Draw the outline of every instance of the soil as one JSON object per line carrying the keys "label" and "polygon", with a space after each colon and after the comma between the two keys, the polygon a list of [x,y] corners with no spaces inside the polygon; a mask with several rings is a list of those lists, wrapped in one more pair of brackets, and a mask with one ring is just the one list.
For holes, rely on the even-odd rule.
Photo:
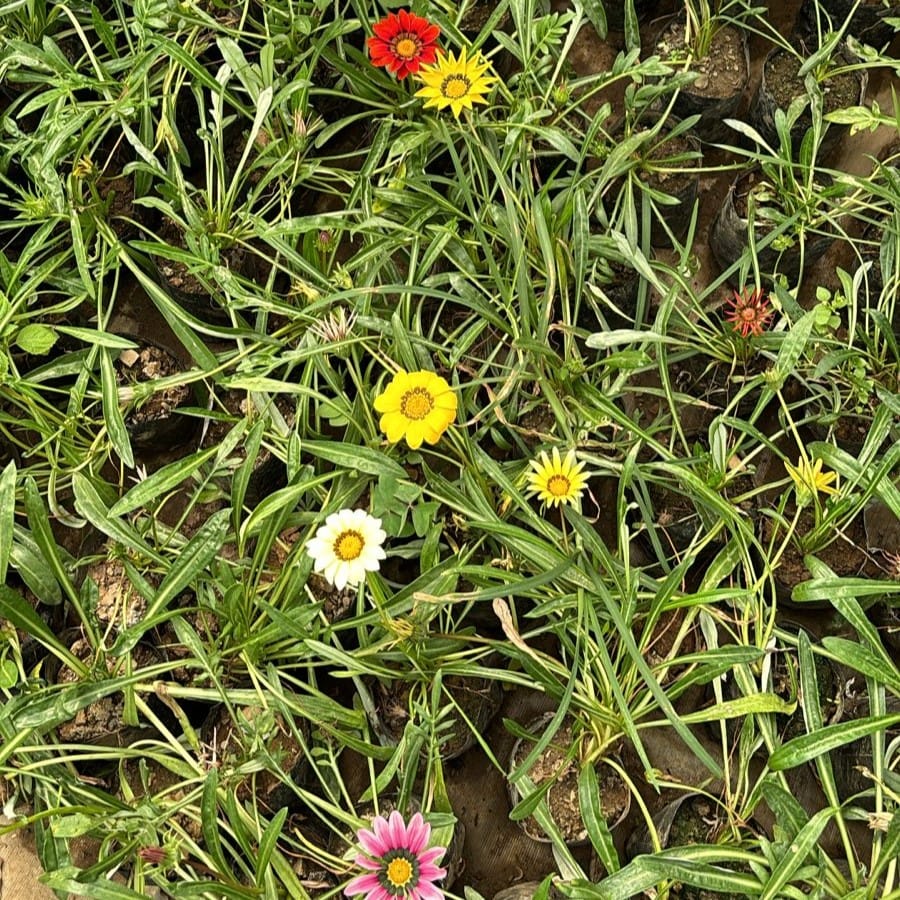
{"label": "soil", "polygon": [[[765,77],[767,90],[771,92],[779,107],[786,110],[794,98],[805,95],[806,91],[803,78],[798,76],[799,70],[804,61],[788,52],[773,54],[766,67]],[[860,99],[860,85],[856,73],[844,73],[827,78],[821,85],[823,96],[824,114],[838,109],[857,105]]]}
{"label": "soil", "polygon": [[[290,801],[294,794],[278,774],[278,769],[291,781],[299,783],[308,764],[305,754],[303,743],[286,723],[281,714],[265,708],[253,706],[236,708],[234,719],[226,706],[221,706],[210,715],[200,730],[201,742],[208,746],[220,769],[220,776],[234,790],[239,801],[250,800],[255,796],[272,810],[276,810]],[[305,731],[305,720],[297,720],[295,724]],[[254,771],[244,774],[249,763]]]}
{"label": "soil", "polygon": [[[682,158],[698,152],[698,144],[686,135],[682,134],[674,137],[657,136],[656,141],[644,156],[644,167],[641,172],[641,179],[651,187],[668,194],[674,196],[690,187],[697,179],[697,174],[689,170],[698,168],[703,164],[698,155],[694,158]],[[670,207],[665,207],[662,212],[667,212]]]}
{"label": "soil", "polygon": [[[491,720],[498,710],[502,700],[502,691],[499,682],[483,678],[474,678],[451,675],[442,679],[442,685],[477,728],[478,733],[483,734]],[[387,684],[377,682],[375,690],[375,700],[381,723],[393,741],[399,741],[409,720],[410,694],[414,686],[405,682],[394,682]],[[455,708],[440,722],[446,736],[440,745],[441,758],[445,761],[456,758],[476,744],[476,737]]]}
{"label": "soil", "polygon": [[[209,291],[195,275],[191,274],[188,265],[180,261],[167,259],[160,257],[154,257],[155,263],[162,277],[169,286],[183,293],[200,297],[205,297],[209,295]],[[159,232],[159,238],[162,243],[182,249],[186,249],[183,233],[171,220],[165,220]]]}
{"label": "soil", "polygon": [[[728,98],[741,91],[746,84],[749,76],[741,33],[733,26],[727,25],[717,30],[712,40],[707,56],[690,61],[690,71],[699,73],[693,83],[686,89],[689,93],[712,98]],[[669,65],[680,65],[688,51],[685,44],[685,24],[676,20],[667,26],[657,43],[656,51]]]}
{"label": "soil", "polygon": [[110,225],[118,237],[122,240],[132,237],[138,232],[131,220],[134,218],[134,186],[131,176],[119,175],[110,178],[104,178],[99,181],[97,186],[99,195],[104,201],[108,201],[107,216]]}
{"label": "soil", "polygon": [[[862,571],[869,559],[865,546],[865,532],[862,517],[858,516],[844,530],[844,536],[840,535],[824,549],[815,551],[814,555],[839,576],[852,576]],[[803,561],[804,554],[793,539],[788,545],[775,572],[776,581],[788,594],[797,585],[808,580],[811,576]],[[762,541],[767,546],[774,532],[778,541],[782,539],[783,531],[773,518],[767,516],[762,518]],[[812,529],[814,524],[814,513],[809,507],[801,512],[795,535],[801,537]],[[790,519],[794,512],[788,508],[784,514]]]}
{"label": "soil", "polygon": [[[589,837],[581,815],[578,793],[579,762],[577,757],[566,760],[575,738],[572,720],[565,720],[559,728],[547,748],[539,756],[528,772],[528,776],[537,788],[550,781],[554,782],[545,796],[550,815],[567,844],[576,845],[586,842]],[[602,814],[610,826],[616,824],[628,811],[631,799],[627,786],[611,767],[601,763],[597,767]],[[532,840],[544,842],[549,840],[533,816],[529,816],[518,823]],[[529,754],[533,745],[523,739],[514,748],[510,762],[510,770],[515,770]],[[533,721],[525,728],[533,733],[539,732],[553,716],[549,714]]]}
{"label": "soil", "polygon": [[[57,726],[57,733],[62,741],[76,743],[107,743],[111,739],[119,745],[124,746],[131,743],[124,721],[124,703],[121,693],[114,692],[82,708],[69,720]],[[150,647],[138,644],[131,653],[133,670],[138,670],[158,661],[157,655]],[[78,638],[70,647],[72,654],[87,664],[94,659],[95,651],[87,641]],[[56,679],[58,684],[74,684],[79,682],[79,675],[67,666],[61,666]],[[106,671],[112,676],[123,674],[125,658],[106,657]]]}
{"label": "soil", "polygon": [[[145,344],[137,350],[122,350],[115,364],[118,384],[123,385],[130,385],[152,381],[181,373],[184,369],[175,358],[161,347]],[[163,390],[154,392],[137,408],[130,411],[126,418],[126,423],[134,429],[169,418],[176,408],[188,402],[191,397],[191,388],[187,385],[171,385]]]}
{"label": "soil", "polygon": [[95,563],[88,568],[87,575],[97,586],[99,593],[96,610],[96,616],[102,625],[116,631],[124,629],[136,624],[144,618],[147,606],[146,602],[135,589],[127,575],[123,564],[117,559],[107,559]]}

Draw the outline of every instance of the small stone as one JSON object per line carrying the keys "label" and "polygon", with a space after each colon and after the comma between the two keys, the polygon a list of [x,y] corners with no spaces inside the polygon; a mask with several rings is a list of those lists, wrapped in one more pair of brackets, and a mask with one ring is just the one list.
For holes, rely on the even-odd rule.
{"label": "small stone", "polygon": [[696,79],[693,84],[693,87],[699,90],[705,90],[709,85],[709,77],[706,75],[702,75]]}

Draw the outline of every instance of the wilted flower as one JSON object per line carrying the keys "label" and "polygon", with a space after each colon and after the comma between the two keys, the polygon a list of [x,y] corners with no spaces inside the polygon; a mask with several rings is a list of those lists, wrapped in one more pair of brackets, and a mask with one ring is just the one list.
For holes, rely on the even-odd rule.
{"label": "wilted flower", "polygon": [[549,506],[578,503],[586,486],[587,476],[582,472],[585,462],[577,462],[574,450],[570,450],[562,460],[558,448],[552,450],[552,460],[545,450],[541,452],[539,459],[529,461],[534,471],[527,472],[527,492],[536,494],[541,501]]}
{"label": "wilted flower", "polygon": [[387,534],[381,529],[381,520],[360,509],[343,509],[328,516],[326,520],[306,546],[307,551],[314,560],[314,571],[318,572],[338,590],[342,590],[345,586],[358,584],[364,581],[367,571],[377,571],[386,554],[382,546]]}
{"label": "wilted flower", "polygon": [[456,417],[457,397],[445,379],[426,369],[409,373],[400,369],[386,389],[374,400],[374,408],[382,414],[378,425],[392,444],[405,437],[410,449],[418,449],[424,441],[434,445]]}
{"label": "wilted flower", "polygon": [[436,63],[422,67],[418,77],[426,85],[416,92],[416,96],[425,98],[424,108],[435,107],[441,110],[449,105],[455,117],[459,118],[463,108],[472,109],[474,103],[488,103],[483,95],[489,91],[497,77],[485,75],[490,66],[489,62],[477,50],[471,59],[467,59],[466,50],[464,46],[458,59],[451,53],[440,55]]}
{"label": "wilted flower", "polygon": [[436,55],[436,41],[440,33],[440,28],[423,18],[402,9],[395,13],[391,13],[373,26],[374,36],[367,40],[372,65],[385,67],[399,78],[418,71],[421,64],[434,62]]}
{"label": "wilted flower", "polygon": [[726,305],[732,308],[726,313],[725,319],[732,325],[734,331],[739,333],[743,338],[752,335],[760,335],[770,323],[774,314],[769,305],[769,301],[761,290],[750,291],[746,288],[739,293],[735,291],[732,298],[728,300]]}
{"label": "wilted flower", "polygon": [[433,883],[446,876],[446,870],[434,865],[446,853],[443,847],[427,848],[432,829],[419,813],[414,813],[407,827],[399,811],[394,810],[388,819],[378,815],[373,822],[373,830],[361,829],[357,832],[359,842],[368,855],[358,854],[354,860],[357,865],[367,870],[366,874],[353,878],[344,889],[344,894],[350,897],[364,893],[367,900],[390,900],[395,897],[404,900],[443,900],[443,892]]}

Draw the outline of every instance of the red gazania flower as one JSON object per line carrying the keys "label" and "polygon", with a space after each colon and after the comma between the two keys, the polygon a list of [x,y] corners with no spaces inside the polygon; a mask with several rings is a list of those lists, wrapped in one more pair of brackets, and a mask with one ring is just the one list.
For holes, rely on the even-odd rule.
{"label": "red gazania flower", "polygon": [[761,290],[750,291],[746,288],[739,293],[735,291],[732,298],[727,301],[727,305],[730,309],[725,316],[726,320],[732,325],[734,331],[746,338],[750,335],[761,335],[763,331],[770,323],[774,315],[768,300]]}
{"label": "red gazania flower", "polygon": [[402,9],[395,13],[391,13],[373,26],[374,36],[367,40],[372,65],[385,67],[399,78],[403,78],[412,73],[416,73],[422,63],[432,64],[436,58],[436,41],[440,33],[440,28],[423,18]]}

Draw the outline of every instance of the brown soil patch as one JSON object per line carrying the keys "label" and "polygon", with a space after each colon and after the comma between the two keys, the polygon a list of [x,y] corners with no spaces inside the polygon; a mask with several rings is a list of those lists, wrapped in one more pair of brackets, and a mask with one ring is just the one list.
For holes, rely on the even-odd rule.
{"label": "brown soil patch", "polygon": [[[122,351],[115,363],[118,383],[122,385],[130,385],[152,381],[181,373],[183,369],[180,363],[168,352],[154,345],[144,345],[138,351],[130,350]],[[169,418],[175,408],[187,402],[192,394],[189,385],[172,385],[163,390],[154,392],[140,407],[131,411],[128,416],[128,424],[135,427]]]}
{"label": "brown soil patch", "polygon": [[[550,743],[528,771],[528,777],[538,787],[553,781],[546,795],[550,815],[567,844],[575,845],[586,841],[588,837],[581,813],[578,797],[579,762],[577,753],[574,759],[566,759],[575,739],[572,720],[565,720]],[[604,763],[597,766],[602,815],[610,825],[615,824],[627,811],[630,805],[630,796],[627,787],[615,771]],[[548,840],[540,826],[532,816],[518,822],[526,834],[534,840],[543,841]],[[533,744],[523,739],[514,748],[511,759],[511,769],[516,769],[531,751]],[[550,720],[552,714],[531,722],[527,729],[533,732],[540,731]]]}
{"label": "brown soil patch", "polygon": [[[689,70],[697,73],[696,79],[687,89],[688,93],[711,98],[728,98],[741,91],[746,84],[749,75],[740,32],[732,26],[725,26],[715,32],[708,54],[702,58],[690,60]],[[669,24],[658,40],[656,51],[664,61],[673,66],[684,65],[689,50],[685,44],[685,23],[676,20]]]}
{"label": "brown soil patch", "polygon": [[[779,107],[786,110],[793,99],[806,93],[804,80],[797,74],[805,60],[786,52],[773,55],[765,69],[766,88],[774,97]],[[860,88],[856,75],[852,73],[843,73],[829,78],[821,84],[823,95],[824,113],[858,104]]]}

